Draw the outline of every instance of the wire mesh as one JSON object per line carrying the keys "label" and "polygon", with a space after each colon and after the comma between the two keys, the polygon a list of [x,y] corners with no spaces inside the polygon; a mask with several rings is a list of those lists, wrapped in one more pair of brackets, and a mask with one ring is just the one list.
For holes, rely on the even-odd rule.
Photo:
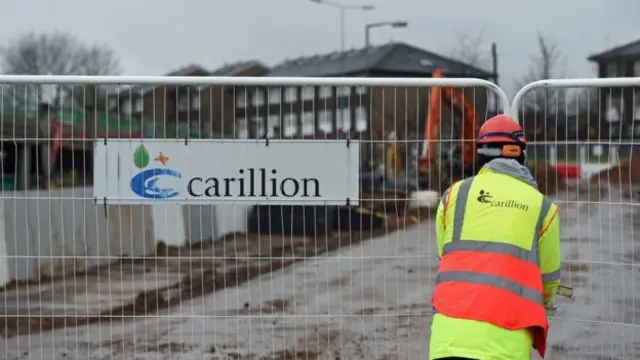
{"label": "wire mesh", "polygon": [[[8,359],[139,359],[314,359],[427,358],[431,295],[437,265],[432,216],[440,195],[453,178],[462,176],[459,158],[463,120],[444,106],[437,112],[440,118],[435,159],[428,176],[420,173],[431,88],[424,86],[392,86],[387,78],[377,86],[354,83],[297,85],[229,83],[141,84],[121,85],[122,79],[112,85],[91,83],[10,83],[0,88],[2,175],[2,198],[6,252],[0,258],[7,283],[1,291],[0,353]],[[135,205],[95,204],[91,188],[93,183],[92,142],[111,138],[139,139],[254,139],[361,140],[361,190],[359,206],[254,205],[249,202]],[[495,113],[493,91],[470,86],[463,93],[480,121]],[[207,161],[208,154],[193,154],[193,162]]]}
{"label": "wire mesh", "polygon": [[535,171],[538,181],[544,184],[559,205],[562,230],[563,282],[574,287],[575,300],[564,300],[552,320],[549,342],[551,359],[631,359],[639,356],[640,333],[639,329],[636,276],[638,272],[638,251],[635,238],[638,213],[638,183],[640,176],[637,160],[640,112],[640,92],[629,84],[623,86],[612,84],[602,86],[597,82],[610,80],[598,79],[589,84],[587,79],[579,88],[567,83],[550,81],[548,85],[533,86],[514,104],[513,111],[518,113],[528,139],[527,157]]}

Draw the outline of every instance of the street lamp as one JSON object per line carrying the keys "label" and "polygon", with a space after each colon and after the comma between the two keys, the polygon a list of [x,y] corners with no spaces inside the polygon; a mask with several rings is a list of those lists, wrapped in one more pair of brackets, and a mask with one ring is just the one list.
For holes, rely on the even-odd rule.
{"label": "street lamp", "polygon": [[365,27],[365,46],[368,48],[370,45],[370,31],[372,28],[379,27],[381,27],[404,28],[408,26],[408,22],[406,21],[389,21],[385,22],[380,22],[368,24]]}
{"label": "street lamp", "polygon": [[[340,71],[343,76],[345,58],[344,54],[345,50],[345,27],[346,18],[345,14],[347,10],[353,10],[370,11],[375,9],[375,6],[366,4],[359,4],[361,5],[353,4],[346,5],[330,0],[308,0],[317,4],[330,6],[340,11],[340,49],[341,53],[340,62]],[[342,124],[343,117],[341,110],[338,115],[340,119]],[[337,125],[335,126],[336,134],[338,131]]]}
{"label": "street lamp", "polygon": [[346,23],[345,15],[346,10],[353,10],[370,11],[375,9],[375,6],[371,5],[362,5],[351,4],[347,5],[332,1],[328,0],[308,0],[317,4],[326,5],[338,9],[340,12],[340,48],[341,52],[345,52],[345,21]]}

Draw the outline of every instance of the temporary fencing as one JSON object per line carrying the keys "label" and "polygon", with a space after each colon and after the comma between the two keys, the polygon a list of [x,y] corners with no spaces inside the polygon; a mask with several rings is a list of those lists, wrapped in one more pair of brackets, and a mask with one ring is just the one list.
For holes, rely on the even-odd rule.
{"label": "temporary fencing", "polygon": [[[634,357],[639,334],[636,310],[634,221],[636,208],[633,159],[636,128],[626,114],[635,112],[635,79],[553,80],[526,85],[511,104],[503,90],[487,80],[463,78],[343,78],[63,76],[0,76],[2,187],[0,213],[0,278],[6,287],[0,292],[2,344],[9,359],[28,353],[30,358],[101,358],[170,357],[299,359],[327,356],[355,359],[394,357],[427,358],[431,294],[438,265],[432,215],[442,193],[454,179],[463,175],[467,128],[501,111],[523,124],[529,142],[527,156],[540,183],[560,206],[563,229],[564,283],[574,288],[573,297],[560,299],[550,336],[552,358]],[[596,162],[627,162],[585,181],[587,169]],[[429,102],[434,96],[451,99],[455,111]],[[572,180],[570,164],[579,162],[582,181]],[[618,121],[613,115],[619,100]]]}

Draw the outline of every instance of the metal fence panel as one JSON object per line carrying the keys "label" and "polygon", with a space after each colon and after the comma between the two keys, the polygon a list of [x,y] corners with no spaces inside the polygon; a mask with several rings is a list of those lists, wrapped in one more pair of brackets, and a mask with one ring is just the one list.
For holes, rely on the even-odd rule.
{"label": "metal fence panel", "polygon": [[[0,262],[7,284],[0,294],[2,350],[7,358],[177,358],[181,357],[266,359],[315,358],[427,358],[428,321],[432,313],[430,301],[437,263],[432,209],[446,185],[439,177],[425,180],[416,171],[422,151],[430,87],[461,87],[480,121],[490,116],[489,101],[496,95],[504,112],[510,114],[509,102],[503,91],[489,81],[474,79],[134,77],[34,76],[4,76],[0,76],[2,176],[0,230]],[[178,203],[161,200],[118,203],[118,198],[95,200],[92,185],[111,176],[94,169],[93,144],[136,143],[126,166],[144,166],[150,162],[194,162],[189,166],[216,169],[209,161],[224,161],[206,151],[187,157],[136,151],[143,141],[217,144],[226,142],[267,143],[334,142],[358,148],[358,161],[352,161],[359,177],[359,202],[334,204],[280,204],[245,201],[191,200]],[[442,155],[460,141],[461,123],[457,115],[442,108],[437,150]],[[324,160],[324,175],[346,180],[346,171]],[[310,168],[331,152],[318,147],[307,161]],[[248,149],[246,154],[226,154],[229,159],[259,157]],[[436,174],[446,174],[457,169],[442,169]],[[127,181],[112,186],[127,187]]]}
{"label": "metal fence panel", "polygon": [[640,213],[638,192],[640,181],[640,168],[637,157],[640,146],[640,91],[640,78],[612,78],[608,79],[549,79],[528,84],[519,91],[512,102],[512,112],[524,126],[528,141],[527,158],[540,169],[552,165],[560,172],[547,172],[546,182],[552,182],[559,191],[554,197],[560,208],[564,281],[575,288],[576,299],[563,301],[555,317],[551,320],[550,357],[554,359],[589,358],[597,359],[638,358],[640,335],[637,300],[640,289],[635,280],[638,270],[637,218]]}

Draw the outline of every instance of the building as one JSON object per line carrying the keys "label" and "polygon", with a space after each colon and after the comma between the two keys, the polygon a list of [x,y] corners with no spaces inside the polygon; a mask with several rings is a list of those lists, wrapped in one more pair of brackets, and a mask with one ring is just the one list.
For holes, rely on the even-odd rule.
{"label": "building", "polygon": [[[9,92],[4,93],[1,112],[4,141],[0,141],[0,158],[3,172],[0,181],[0,189],[15,189],[48,188],[55,186],[92,185],[92,159],[90,138],[172,138],[188,136],[192,138],[234,136],[234,88],[217,86],[161,86],[133,86],[118,92],[104,87],[107,97],[95,96],[94,106],[72,107],[70,102],[54,105],[31,106],[13,99]],[[226,65],[210,72],[197,65],[190,65],[166,75],[175,76],[258,76],[266,73],[267,67],[256,61],[249,61]],[[79,98],[93,98],[84,92]]]}
{"label": "building", "polygon": [[[35,117],[34,121],[20,120],[25,126],[10,126],[25,133],[13,133],[11,141],[46,138],[54,140],[12,146],[9,141],[0,147],[0,154],[18,161],[2,163],[4,167],[15,169],[11,177],[2,180],[4,188],[27,188],[49,186],[38,179],[49,178],[53,172],[63,180],[69,174],[81,173],[82,180],[69,182],[89,185],[92,165],[88,139],[107,137],[152,137],[156,138],[197,137],[219,137],[248,138],[337,137],[347,133],[363,139],[379,139],[394,131],[402,138],[420,138],[428,103],[428,88],[378,87],[328,87],[192,86],[170,86],[159,84],[155,86],[131,86],[109,94],[104,101],[106,113],[103,106],[84,109],[57,107],[40,111],[41,119]],[[166,75],[171,76],[187,76],[358,77],[431,77],[433,70],[444,69],[449,77],[463,76],[490,79],[491,73],[404,43],[392,43],[386,45],[287,60],[271,68],[255,60],[230,64],[211,71],[199,65],[189,65]],[[483,119],[487,113],[487,90],[469,88],[467,94],[474,104],[477,115]],[[15,114],[26,114],[23,110],[8,108],[1,113],[16,122]],[[442,134],[447,134],[447,126],[455,122],[446,120],[452,116],[444,109]]]}
{"label": "building", "polygon": [[[428,102],[428,88],[382,87],[367,88],[361,87],[302,86],[298,87],[270,87],[236,88],[236,133],[241,137],[273,137],[277,138],[304,137],[325,138],[348,132],[358,136],[373,137],[395,131],[402,138],[415,137],[422,133]],[[396,42],[380,46],[297,58],[285,61],[272,67],[266,76],[277,77],[399,77],[426,78],[431,76],[433,70],[444,69],[449,77],[472,77],[488,79],[494,77],[491,73],[408,44]],[[477,116],[484,118],[487,111],[488,95],[485,89],[469,88],[466,93],[475,104]],[[450,114],[444,110],[443,119],[450,118]]]}
{"label": "building", "polygon": [[[639,89],[619,88],[603,88],[600,92],[601,116],[610,125],[610,136],[617,136],[621,134],[625,136],[640,135],[640,93]],[[640,39],[590,56],[588,60],[597,64],[598,70],[598,77],[602,78],[621,77],[640,77]]]}
{"label": "building", "polygon": [[[169,86],[160,84],[156,86],[133,86],[123,90],[109,98],[109,110],[131,117],[142,120],[145,127],[152,127],[156,133],[154,137],[182,137],[181,130],[194,131],[210,135],[233,136],[234,126],[234,88],[210,85],[198,86]],[[260,76],[265,74],[269,69],[259,61],[253,60],[225,65],[210,72],[200,65],[189,65],[167,74],[167,76]]]}
{"label": "building", "polygon": [[[370,133],[374,131],[383,135],[393,130],[401,135],[422,133],[421,125],[427,111],[428,89],[341,87],[286,87],[231,86],[223,88],[214,86],[193,87],[149,86],[135,86],[121,91],[110,99],[110,111],[141,119],[161,132],[158,137],[181,137],[175,131],[185,127],[238,138],[272,137],[276,138],[337,136],[339,132]],[[303,57],[285,61],[270,68],[256,60],[232,64],[209,72],[200,65],[190,65],[168,74],[170,76],[249,76],[298,77],[360,76],[373,77],[430,77],[434,69],[445,69],[449,77],[473,77],[489,79],[493,77],[491,73],[405,43],[393,43],[381,46]],[[487,90],[470,88],[468,94],[473,98],[478,116],[484,117],[487,111]],[[445,111],[443,118],[452,116]]]}

